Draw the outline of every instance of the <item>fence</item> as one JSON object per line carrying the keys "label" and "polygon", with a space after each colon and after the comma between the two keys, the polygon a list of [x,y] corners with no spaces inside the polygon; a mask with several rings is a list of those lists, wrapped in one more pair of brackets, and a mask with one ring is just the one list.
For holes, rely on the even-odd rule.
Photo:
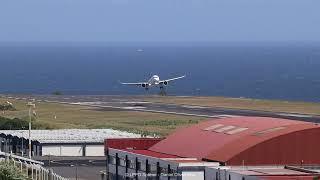
{"label": "fence", "polygon": [[5,161],[9,162],[11,161],[17,167],[18,167],[21,172],[26,175],[33,180],[69,180],[66,178],[62,177],[51,170],[49,170],[43,167],[43,162],[37,161],[30,159],[2,152],[0,152],[0,161]]}

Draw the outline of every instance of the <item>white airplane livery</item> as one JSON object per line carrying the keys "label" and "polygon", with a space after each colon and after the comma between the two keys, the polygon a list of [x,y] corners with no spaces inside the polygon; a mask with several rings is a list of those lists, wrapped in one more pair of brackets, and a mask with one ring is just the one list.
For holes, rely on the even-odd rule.
{"label": "white airplane livery", "polygon": [[121,82],[121,84],[126,85],[134,85],[139,86],[146,89],[147,91],[150,87],[155,86],[159,86],[161,90],[165,86],[167,86],[170,81],[172,81],[186,77],[184,76],[186,75],[182,76],[181,76],[169,79],[164,80],[160,80],[159,76],[158,75],[154,75],[146,82],[141,82],[129,83],[125,83]]}

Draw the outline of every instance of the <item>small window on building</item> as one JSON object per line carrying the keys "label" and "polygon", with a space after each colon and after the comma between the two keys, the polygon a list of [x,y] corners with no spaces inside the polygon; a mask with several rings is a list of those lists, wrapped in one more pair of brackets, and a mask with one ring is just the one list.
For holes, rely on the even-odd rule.
{"label": "small window on building", "polygon": [[151,170],[148,172],[156,173],[157,171],[157,165],[153,164],[149,164],[150,168],[149,170]]}
{"label": "small window on building", "polygon": [[160,172],[164,174],[167,174],[168,173],[168,169],[163,167],[160,167]]}
{"label": "small window on building", "polygon": [[137,169],[141,171],[142,169],[141,164],[142,163],[138,161],[137,164]]}
{"label": "small window on building", "polygon": [[151,168],[151,164],[147,164],[147,165],[146,169],[147,167],[146,171],[149,172],[150,172]]}
{"label": "small window on building", "polygon": [[119,165],[125,167],[126,166],[126,162],[125,159],[119,159]]}
{"label": "small window on building", "polygon": [[141,163],[141,169],[142,171],[146,171],[146,167],[147,168],[145,163]]}
{"label": "small window on building", "polygon": [[170,172],[173,174],[177,173],[176,169],[170,169]]}
{"label": "small window on building", "polygon": [[128,160],[127,162],[127,166],[131,169],[135,169],[135,162],[132,160]]}
{"label": "small window on building", "polygon": [[116,158],[117,157],[111,156],[109,154],[108,159],[109,164],[111,164],[115,165],[116,163]]}

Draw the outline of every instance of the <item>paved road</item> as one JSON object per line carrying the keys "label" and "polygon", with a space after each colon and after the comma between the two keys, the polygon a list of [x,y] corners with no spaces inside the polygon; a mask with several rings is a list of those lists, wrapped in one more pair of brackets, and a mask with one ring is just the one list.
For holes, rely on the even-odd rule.
{"label": "paved road", "polygon": [[44,162],[44,166],[49,169],[53,169],[54,172],[56,172],[63,177],[64,177],[75,180],[75,179],[80,180],[97,180],[101,179],[101,172],[105,172],[106,170],[106,157],[62,157],[50,156],[52,157],[45,156],[41,156],[43,157],[36,157],[34,158],[38,160]]}
{"label": "paved road", "polygon": [[292,119],[313,122],[320,123],[320,116],[314,116],[302,114],[295,114],[279,112],[258,111],[248,110],[231,109],[223,108],[217,108],[201,106],[186,105],[182,105],[159,103],[155,103],[143,100],[143,96],[88,96],[64,96],[42,95],[29,96],[19,95],[6,95],[6,97],[22,100],[34,99],[37,101],[51,102],[95,107],[99,110],[109,110],[111,109],[116,110],[152,112],[171,114],[185,115],[190,116],[195,116],[209,118],[219,118],[237,116],[253,116],[272,117]]}

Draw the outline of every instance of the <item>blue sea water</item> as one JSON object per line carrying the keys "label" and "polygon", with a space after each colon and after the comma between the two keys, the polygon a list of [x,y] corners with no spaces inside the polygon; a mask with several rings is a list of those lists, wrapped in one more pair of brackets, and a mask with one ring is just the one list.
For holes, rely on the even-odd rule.
{"label": "blue sea water", "polygon": [[[118,81],[132,82],[146,80],[153,74],[157,74],[163,79],[186,74],[186,78],[170,84],[167,88],[168,94],[181,95],[203,95],[275,99],[305,101],[320,101],[320,45],[314,44],[293,45],[289,44],[275,45],[271,44],[247,45],[218,45],[203,44],[205,45],[174,45],[170,46],[160,45],[156,46],[140,45],[88,45],[76,46],[70,45],[22,46],[0,46],[0,67],[1,72],[0,83],[0,93],[35,93],[48,94],[57,90],[61,91],[65,94],[145,94],[144,89],[120,85]],[[148,93],[155,94],[159,92],[158,87]]]}

